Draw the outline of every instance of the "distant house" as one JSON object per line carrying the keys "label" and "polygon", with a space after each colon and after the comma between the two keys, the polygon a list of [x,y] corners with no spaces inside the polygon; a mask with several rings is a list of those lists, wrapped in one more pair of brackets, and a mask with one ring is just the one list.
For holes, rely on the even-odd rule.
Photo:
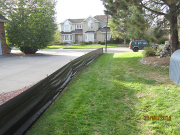
{"label": "distant house", "polygon": [[[84,42],[93,41],[97,41],[95,42],[101,41],[105,41],[106,39],[106,30],[107,16],[105,15],[96,15],[98,16],[91,17],[91,16],[85,19],[68,19],[61,23],[61,32],[60,34],[61,38],[61,42],[69,42],[67,43],[75,42],[86,41]],[[110,31],[110,27],[107,27],[107,40],[110,40],[111,36]],[[110,17],[109,18],[110,20]]]}
{"label": "distant house", "polygon": [[9,22],[8,21],[5,17],[0,14],[0,55],[1,55],[7,54],[7,47],[5,34],[4,25],[5,22]]}

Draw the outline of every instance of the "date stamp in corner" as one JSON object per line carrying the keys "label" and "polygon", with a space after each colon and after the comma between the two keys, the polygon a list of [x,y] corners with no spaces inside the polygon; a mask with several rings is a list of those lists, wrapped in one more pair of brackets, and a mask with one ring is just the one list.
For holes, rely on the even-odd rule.
{"label": "date stamp in corner", "polygon": [[145,120],[171,120],[171,116],[167,117],[169,116],[144,116]]}

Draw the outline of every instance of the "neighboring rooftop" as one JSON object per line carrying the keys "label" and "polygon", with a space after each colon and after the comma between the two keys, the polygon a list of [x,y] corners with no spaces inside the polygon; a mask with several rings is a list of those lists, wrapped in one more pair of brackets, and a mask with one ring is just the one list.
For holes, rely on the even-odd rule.
{"label": "neighboring rooftop", "polygon": [[85,19],[68,19],[70,22],[75,23],[80,23]]}
{"label": "neighboring rooftop", "polygon": [[[97,15],[93,17],[98,20],[100,22],[107,22],[107,16],[105,15]],[[110,16],[108,16],[109,18],[110,20]]]}
{"label": "neighboring rooftop", "polygon": [[8,22],[8,19],[7,19],[3,16],[0,14],[0,22]]}
{"label": "neighboring rooftop", "polygon": [[[107,15],[97,15],[92,18],[94,18],[100,22],[106,22],[107,20]],[[66,19],[68,20],[72,23],[80,23],[84,21],[86,19]],[[108,16],[110,20],[110,18],[112,17]],[[65,22],[60,23],[62,24]]]}
{"label": "neighboring rooftop", "polygon": [[[97,32],[102,32],[102,33],[106,32],[106,27],[104,27],[99,29],[98,28]],[[107,27],[107,32],[110,32],[110,27]]]}

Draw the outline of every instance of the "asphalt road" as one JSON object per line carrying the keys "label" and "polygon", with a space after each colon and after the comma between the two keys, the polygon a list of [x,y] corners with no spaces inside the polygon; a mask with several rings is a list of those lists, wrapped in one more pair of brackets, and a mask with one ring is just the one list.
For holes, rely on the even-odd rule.
{"label": "asphalt road", "polygon": [[[0,56],[0,94],[20,89],[33,84],[45,78],[46,76],[51,74],[72,60],[85,54],[96,49],[46,49],[36,52],[38,53],[42,53],[47,55],[27,56]],[[131,52],[133,51],[128,48],[108,48],[106,53],[118,53],[127,52]],[[13,53],[17,52],[21,52],[18,50],[12,50]]]}

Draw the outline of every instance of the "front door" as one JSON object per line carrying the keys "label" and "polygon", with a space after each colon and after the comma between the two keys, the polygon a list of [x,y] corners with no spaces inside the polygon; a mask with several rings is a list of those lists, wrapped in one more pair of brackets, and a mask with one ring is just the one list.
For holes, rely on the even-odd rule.
{"label": "front door", "polygon": [[78,40],[79,42],[82,41],[82,35],[78,35]]}
{"label": "front door", "polygon": [[0,40],[0,55],[2,55],[2,51],[1,44],[1,38]]}

